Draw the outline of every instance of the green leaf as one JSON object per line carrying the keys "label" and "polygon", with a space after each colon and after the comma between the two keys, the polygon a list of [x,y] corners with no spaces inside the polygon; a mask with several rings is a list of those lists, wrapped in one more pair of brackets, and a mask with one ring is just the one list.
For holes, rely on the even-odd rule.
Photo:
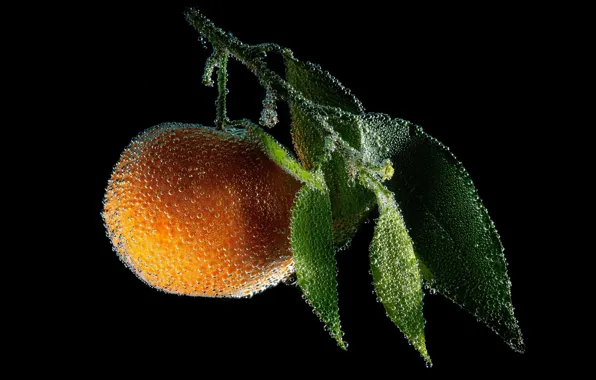
{"label": "green leaf", "polygon": [[358,181],[352,183],[347,170],[344,157],[339,152],[333,152],[330,160],[324,163],[322,167],[330,192],[332,208],[333,226],[333,238],[335,246],[338,248],[347,244],[367,218],[375,203],[374,194]]}
{"label": "green leaf", "polygon": [[394,165],[395,173],[387,186],[394,192],[415,245],[416,254],[427,268],[432,279],[428,285],[468,311],[485,323],[499,335],[516,351],[523,352],[524,348],[522,336],[513,312],[509,280],[502,245],[494,225],[480,199],[469,175],[461,164],[445,146],[412,123],[398,119],[391,120],[385,115],[370,115],[368,122],[372,139],[379,139],[381,144],[368,143],[375,151],[370,153],[378,159],[383,156],[390,157]]}
{"label": "green leaf", "polygon": [[273,137],[257,126],[247,128],[249,138],[256,140],[260,145],[262,149],[276,164],[302,182],[323,191],[327,189],[323,175],[319,172],[306,170],[301,163],[296,160],[288,150],[284,147]]}
{"label": "green leaf", "polygon": [[[296,152],[306,168],[311,168],[321,166],[331,195],[333,226],[333,235],[335,246],[340,247],[348,242],[368,215],[374,203],[374,195],[358,182],[352,183],[344,156],[338,152],[333,152],[332,141],[318,119],[323,116],[338,135],[354,149],[361,149],[362,129],[356,117],[344,117],[336,115],[326,115],[323,109],[316,111],[312,109],[305,110],[299,103],[290,103],[290,112],[292,120],[292,136]],[[364,112],[362,105],[350,92],[328,73],[315,64],[301,62],[291,56],[285,56],[286,76],[289,83],[307,99],[322,106],[335,107],[349,114],[359,114]]]}
{"label": "green leaf", "polygon": [[431,361],[426,348],[424,333],[424,320],[422,306],[423,293],[421,276],[411,240],[393,195],[377,182],[374,187],[378,202],[380,215],[376,222],[373,239],[370,248],[370,262],[374,286],[378,299],[382,302],[389,317],[430,365]]}
{"label": "green leaf", "polygon": [[[334,107],[348,113],[355,114],[364,114],[364,108],[358,99],[336,79],[317,65],[307,62],[302,62],[290,56],[284,56],[286,71],[286,79],[304,98],[321,106]],[[326,116],[324,108],[317,111],[310,109],[306,110],[299,104],[290,102],[290,109],[293,123],[292,128],[292,136],[299,156],[308,168],[313,167],[322,161],[326,155],[326,135],[316,119],[317,116]],[[335,131],[351,146],[356,149],[361,149],[362,131],[360,124],[355,122],[353,118],[344,118],[333,115],[328,121]]]}
{"label": "green leaf", "polygon": [[304,97],[316,103],[327,106],[340,108],[345,111],[353,113],[364,113],[364,108],[359,100],[345,87],[336,79],[318,65],[308,62],[302,62],[289,55],[284,55],[287,79],[291,85],[301,92]]}
{"label": "green leaf", "polygon": [[332,233],[331,205],[328,193],[308,186],[303,186],[297,194],[292,212],[291,225],[291,247],[294,257],[298,285],[302,290],[305,297],[324,324],[331,335],[342,349],[346,350],[346,344],[342,338],[343,334],[340,324],[337,291],[335,252],[333,248]]}

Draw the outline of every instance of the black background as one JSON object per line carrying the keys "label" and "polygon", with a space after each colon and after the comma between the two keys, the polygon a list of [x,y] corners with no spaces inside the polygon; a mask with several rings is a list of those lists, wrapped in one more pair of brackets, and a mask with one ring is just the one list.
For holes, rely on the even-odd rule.
{"label": "black background", "polygon": [[[512,371],[540,364],[556,365],[558,358],[537,296],[535,262],[540,254],[533,245],[538,233],[531,225],[532,212],[542,204],[533,188],[539,162],[531,147],[540,143],[535,135],[533,94],[539,91],[535,53],[543,44],[545,30],[533,23],[538,13],[512,8],[443,8],[364,4],[356,6],[322,7],[316,3],[238,4],[219,2],[168,3],[163,5],[89,7],[74,21],[72,54],[66,68],[74,79],[72,93],[84,142],[85,163],[83,197],[85,202],[74,223],[85,227],[79,238],[86,242],[71,259],[77,269],[70,271],[68,305],[59,334],[67,342],[68,352],[62,358],[93,369],[131,362],[150,370],[164,367],[181,369],[192,374],[211,365],[224,372],[236,369],[233,363],[246,360],[254,367],[241,367],[265,374],[280,366],[279,374],[314,370],[315,364],[338,373],[387,373],[395,377],[406,371],[434,373],[452,369],[462,374],[484,374],[498,370]],[[273,42],[291,48],[297,58],[318,63],[348,87],[362,101],[367,111],[384,113],[412,121],[447,145],[469,171],[505,245],[515,310],[528,347],[525,355],[514,353],[495,334],[457,306],[439,296],[427,295],[424,300],[427,346],[435,366],[427,371],[421,358],[387,317],[372,293],[367,254],[374,223],[366,224],[354,239],[351,249],[338,255],[340,314],[349,350],[342,353],[303,300],[298,289],[284,284],[248,299],[208,299],[169,295],[146,286],[121,264],[107,239],[100,215],[105,187],[114,164],[132,137],[158,123],[172,121],[213,125],[216,89],[201,85],[202,67],[212,48],[203,49],[197,34],[182,17],[186,5],[197,5],[209,19],[247,43]],[[230,63],[228,108],[231,118],[247,117],[258,121],[263,92],[253,75],[236,61]],[[281,123],[271,132],[286,144],[289,139],[287,110],[280,104]]]}

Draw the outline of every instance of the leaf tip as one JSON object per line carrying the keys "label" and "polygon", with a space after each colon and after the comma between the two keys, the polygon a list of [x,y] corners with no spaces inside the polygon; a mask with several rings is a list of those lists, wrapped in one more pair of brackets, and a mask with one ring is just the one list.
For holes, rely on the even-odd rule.
{"label": "leaf tip", "polygon": [[518,327],[515,331],[514,335],[510,338],[505,340],[505,341],[510,348],[514,351],[520,354],[524,354],[526,351],[526,346],[522,335],[521,330],[518,325]]}
{"label": "leaf tip", "polygon": [[433,366],[433,364],[429,354],[427,350],[424,336],[422,336],[417,339],[410,339],[408,336],[408,340],[420,354],[423,359],[424,359],[426,367],[429,368]]}
{"label": "leaf tip", "polygon": [[347,342],[345,341],[340,337],[335,337],[336,341],[337,341],[338,345],[342,350],[343,351],[347,351],[349,346]]}

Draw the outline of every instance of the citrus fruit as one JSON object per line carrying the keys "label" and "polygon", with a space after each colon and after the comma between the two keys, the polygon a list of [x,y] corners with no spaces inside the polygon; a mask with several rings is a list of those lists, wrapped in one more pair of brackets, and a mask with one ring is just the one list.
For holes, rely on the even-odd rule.
{"label": "citrus fruit", "polygon": [[270,160],[255,140],[249,138],[244,129],[228,128],[222,131],[198,125],[180,124],[164,124],[152,128],[138,135],[124,151],[114,168],[106,190],[102,215],[107,232],[115,250],[123,262],[144,282],[165,292],[193,296],[220,297],[240,297],[252,295],[280,282],[294,271],[289,235],[290,214],[295,195],[301,184]]}

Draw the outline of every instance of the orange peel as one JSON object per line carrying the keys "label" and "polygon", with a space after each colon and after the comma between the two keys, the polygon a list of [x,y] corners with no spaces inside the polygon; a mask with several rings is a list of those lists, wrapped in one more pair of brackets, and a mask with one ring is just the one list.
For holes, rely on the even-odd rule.
{"label": "orange peel", "polygon": [[273,162],[255,142],[246,138],[243,130],[237,129],[218,130],[198,125],[180,124],[164,124],[152,128],[138,135],[124,151],[114,168],[105,193],[103,216],[108,235],[120,259],[144,282],[164,292],[192,296],[219,297],[241,297],[250,296],[278,283],[294,272],[293,259],[290,247],[290,212],[300,183]]}

